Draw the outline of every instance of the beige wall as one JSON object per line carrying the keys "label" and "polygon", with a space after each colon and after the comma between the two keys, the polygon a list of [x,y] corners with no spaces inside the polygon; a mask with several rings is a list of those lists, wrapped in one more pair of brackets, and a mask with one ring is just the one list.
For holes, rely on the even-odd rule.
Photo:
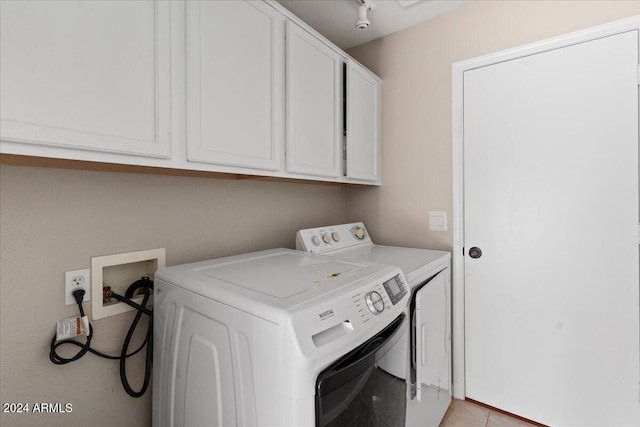
{"label": "beige wall", "polygon": [[[640,1],[488,1],[482,0],[427,22],[349,50],[350,54],[383,78],[382,93],[382,187],[372,189],[353,188],[347,191],[347,221],[363,220],[377,243],[445,249],[452,249],[452,153],[451,136],[452,122],[451,77],[452,63],[627,17],[640,13]],[[428,232],[428,211],[448,211],[449,232]]]}
{"label": "beige wall", "polygon": [[[89,267],[91,256],[165,247],[168,265],[276,247],[295,247],[295,231],[301,228],[345,222],[345,190],[341,187],[324,185],[245,181],[36,168],[2,165],[0,169],[0,334],[0,402],[50,402],[73,403],[73,412],[69,414],[1,414],[0,426],[150,426],[150,391],[141,399],[130,398],[120,386],[118,364],[89,354],[80,360],[65,366],[54,366],[48,359],[48,348],[57,320],[76,315],[77,308],[63,305],[64,271]],[[132,316],[128,313],[94,322],[94,348],[116,355]],[[139,388],[141,363],[131,363],[133,388]]]}

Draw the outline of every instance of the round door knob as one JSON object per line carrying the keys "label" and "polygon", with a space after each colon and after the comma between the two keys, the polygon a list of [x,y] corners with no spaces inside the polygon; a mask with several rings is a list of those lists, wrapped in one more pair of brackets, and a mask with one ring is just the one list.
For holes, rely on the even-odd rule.
{"label": "round door knob", "polygon": [[473,247],[469,249],[469,253],[468,251],[470,257],[476,259],[480,258],[482,255],[482,251],[480,248],[476,247]]}

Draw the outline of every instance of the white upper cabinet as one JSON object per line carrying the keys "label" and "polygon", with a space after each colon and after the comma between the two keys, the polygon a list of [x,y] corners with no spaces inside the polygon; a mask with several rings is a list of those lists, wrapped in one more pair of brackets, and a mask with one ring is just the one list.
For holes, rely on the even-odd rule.
{"label": "white upper cabinet", "polygon": [[3,153],[36,155],[54,157],[74,157],[79,151],[90,154],[76,158],[92,159],[96,152],[120,153],[138,156],[169,157],[171,152],[170,35],[170,1],[0,1],[0,132]]}
{"label": "white upper cabinet", "polygon": [[346,66],[346,110],[346,174],[347,178],[377,182],[380,180],[380,79],[355,62],[348,60]]}
{"label": "white upper cabinet", "polygon": [[120,1],[66,0],[22,1],[0,0],[0,153],[5,154],[200,171],[375,185],[380,184],[380,80],[276,2],[253,0],[148,0]]}
{"label": "white upper cabinet", "polygon": [[284,121],[284,16],[264,2],[235,0],[231,1],[186,1],[187,67],[187,155],[189,161],[273,171],[281,170]]}
{"label": "white upper cabinet", "polygon": [[287,68],[287,103],[286,166],[288,172],[292,172],[329,177],[339,177],[341,170],[342,126],[342,83],[341,74],[342,62],[336,51],[330,48],[310,33],[289,20],[287,24],[286,50]]}

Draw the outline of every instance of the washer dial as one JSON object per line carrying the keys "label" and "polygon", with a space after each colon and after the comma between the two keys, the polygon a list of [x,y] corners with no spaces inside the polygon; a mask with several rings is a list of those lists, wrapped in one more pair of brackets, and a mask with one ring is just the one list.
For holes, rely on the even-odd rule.
{"label": "washer dial", "polygon": [[376,291],[372,291],[367,293],[365,297],[365,301],[369,310],[375,315],[380,314],[384,309],[384,302],[381,295]]}
{"label": "washer dial", "polygon": [[361,227],[358,226],[353,229],[353,233],[355,237],[359,240],[362,240],[365,236],[365,230]]}
{"label": "washer dial", "polygon": [[338,232],[336,231],[334,231],[331,235],[332,239],[336,242],[338,242],[340,240],[340,236]]}
{"label": "washer dial", "polygon": [[322,240],[327,244],[331,243],[331,239],[330,235],[325,233],[325,234],[322,235]]}
{"label": "washer dial", "polygon": [[312,236],[311,240],[314,246],[319,246],[321,242],[319,237],[317,235],[313,235],[315,236]]}

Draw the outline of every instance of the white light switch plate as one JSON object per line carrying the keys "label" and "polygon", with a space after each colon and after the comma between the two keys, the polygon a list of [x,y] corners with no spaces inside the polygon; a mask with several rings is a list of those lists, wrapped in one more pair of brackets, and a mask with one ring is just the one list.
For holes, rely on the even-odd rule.
{"label": "white light switch plate", "polygon": [[429,231],[448,231],[447,224],[447,211],[429,211]]}

